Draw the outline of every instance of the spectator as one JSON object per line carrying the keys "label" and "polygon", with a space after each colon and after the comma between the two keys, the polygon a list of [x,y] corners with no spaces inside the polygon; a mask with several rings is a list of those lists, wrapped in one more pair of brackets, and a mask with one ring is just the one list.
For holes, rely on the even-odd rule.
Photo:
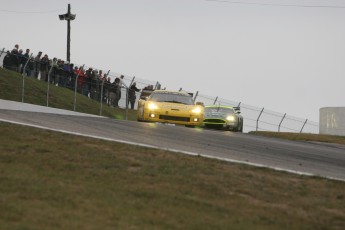
{"label": "spectator", "polygon": [[98,70],[93,70],[91,74],[91,79],[90,77],[91,82],[90,93],[90,97],[95,100],[99,100],[99,88],[100,82],[99,77],[97,71]]}
{"label": "spectator", "polygon": [[59,86],[64,87],[66,88],[69,83],[70,73],[71,69],[70,71],[70,65],[68,61],[65,62],[61,62],[61,66],[59,66],[63,69],[61,70],[60,71],[60,82]]}
{"label": "spectator", "polygon": [[75,72],[77,79],[77,91],[80,93],[82,93],[83,86],[85,79],[85,74],[82,66],[80,66],[79,69],[75,70]]}
{"label": "spectator", "polygon": [[77,75],[79,71],[79,67],[78,66],[74,66],[74,64],[72,64],[70,65],[72,72],[71,70],[70,77],[70,89],[75,90],[76,84]]}
{"label": "spectator", "polygon": [[26,49],[26,50],[25,54],[23,54],[20,62],[21,68],[20,72],[23,73],[24,73],[28,76],[30,76],[26,73],[26,69],[25,71],[24,68],[26,64],[27,63],[28,63],[30,55],[29,56],[30,50],[31,49]]}
{"label": "spectator", "polygon": [[52,68],[51,70],[50,83],[55,85],[58,84],[58,59],[55,57],[54,57],[51,63],[50,69],[51,68]]}
{"label": "spectator", "polygon": [[32,77],[34,76],[35,62],[33,57],[30,57],[29,61],[25,70],[27,76]]}
{"label": "spectator", "polygon": [[[103,71],[101,70],[99,70],[98,73],[98,79],[99,83],[98,85],[99,99],[102,99],[104,102],[104,98],[102,94],[101,96],[102,90],[102,84],[104,88],[104,82],[106,80],[103,75]],[[104,93],[104,89],[103,90],[103,95]]]}
{"label": "spectator", "polygon": [[142,89],[145,90],[153,91],[154,89],[153,85],[147,85],[147,86]]}
{"label": "spectator", "polygon": [[115,78],[113,83],[111,84],[110,91],[110,95],[111,105],[113,105],[115,107],[119,107],[119,100],[120,100],[118,96],[119,96],[119,91],[121,90],[120,87],[119,82],[120,84],[120,78],[116,77],[118,78]]}
{"label": "spectator", "polygon": [[88,96],[89,96],[91,87],[91,77],[93,69],[91,68],[89,68],[85,73],[83,87],[83,95]]}
{"label": "spectator", "polygon": [[99,80],[101,80],[102,82],[104,75],[103,77],[103,73],[102,70],[99,70],[98,73]]}
{"label": "spectator", "polygon": [[121,75],[120,77],[119,86],[123,88],[123,87],[128,88],[126,84],[124,82],[124,75]]}
{"label": "spectator", "polygon": [[16,44],[14,49],[12,49],[11,54],[11,64],[10,69],[14,71],[18,71],[19,61],[19,46],[20,45]]}
{"label": "spectator", "polygon": [[40,50],[34,60],[35,61],[34,70],[34,76],[37,80],[38,78],[38,77],[40,69],[40,64],[42,52]]}
{"label": "spectator", "polygon": [[47,54],[46,54],[41,58],[40,63],[40,80],[43,81],[47,81],[49,65],[49,59]]}
{"label": "spectator", "polygon": [[138,92],[141,90],[136,87],[136,82],[133,82],[129,89],[128,94],[128,105],[130,102],[131,108],[132,109],[134,109],[134,105],[136,100],[136,92]]}
{"label": "spectator", "polygon": [[48,66],[47,70],[46,79],[47,83],[49,81],[50,84],[52,81],[52,73],[50,71],[53,65],[53,60],[49,59],[48,58],[48,63],[47,67]]}
{"label": "spectator", "polygon": [[119,102],[121,98],[121,93],[120,78],[116,77],[118,78],[115,78],[114,83],[114,88],[115,96],[114,107],[119,107]]}
{"label": "spectator", "polygon": [[121,88],[128,88],[126,84],[125,85],[123,78],[124,80],[124,75],[121,75],[120,78],[116,78],[118,79],[117,82],[118,80],[119,90],[118,88],[116,98],[117,103],[116,104],[118,108],[118,103],[121,98]]}
{"label": "spectator", "polygon": [[110,95],[111,81],[109,76],[108,78],[106,74],[104,74],[104,77],[105,81],[104,79],[103,90],[103,94],[104,102],[106,102],[109,107],[110,104]]}
{"label": "spectator", "polygon": [[18,65],[17,68],[18,72],[22,73],[22,69],[24,66],[22,63],[24,62],[25,64],[25,60],[24,56],[23,51],[21,48],[18,52],[17,57],[18,61]]}
{"label": "spectator", "polygon": [[17,43],[13,49],[12,49],[11,53],[13,54],[17,54],[19,51],[19,46]]}
{"label": "spectator", "polygon": [[55,81],[57,86],[62,86],[63,80],[64,71],[63,68],[64,63],[60,58],[59,60],[58,58],[57,63],[55,74]]}
{"label": "spectator", "polygon": [[74,72],[74,64],[72,63],[69,64],[69,69],[67,81],[67,88],[74,90],[74,88],[76,76]]}
{"label": "spectator", "polygon": [[7,51],[7,52],[3,60],[3,67],[6,69],[11,70],[12,64],[12,56],[10,52],[11,51]]}

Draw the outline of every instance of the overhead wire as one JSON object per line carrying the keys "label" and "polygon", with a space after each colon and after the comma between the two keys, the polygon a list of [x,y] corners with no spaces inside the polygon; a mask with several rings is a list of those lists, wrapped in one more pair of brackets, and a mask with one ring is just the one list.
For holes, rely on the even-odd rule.
{"label": "overhead wire", "polygon": [[14,10],[0,9],[0,12],[14,13],[21,14],[39,14],[50,13],[54,13],[64,11],[66,11],[66,9],[58,9],[54,10],[38,11],[18,11]]}
{"label": "overhead wire", "polygon": [[284,7],[292,7],[311,8],[334,8],[345,9],[345,6],[335,5],[311,5],[293,4],[285,4],[269,3],[251,2],[234,1],[222,0],[204,0],[210,2],[215,2],[232,4],[251,5],[267,6]]}

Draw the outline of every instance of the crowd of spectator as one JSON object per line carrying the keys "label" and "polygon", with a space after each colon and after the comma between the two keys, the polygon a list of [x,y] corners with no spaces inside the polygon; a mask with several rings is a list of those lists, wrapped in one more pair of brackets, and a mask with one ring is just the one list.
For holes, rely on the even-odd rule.
{"label": "crowd of spectator", "polygon": [[128,103],[132,104],[130,109],[134,109],[134,105],[136,98],[136,92],[141,91],[136,87],[136,83],[134,82],[128,87],[124,82],[124,76],[116,77],[111,83],[111,78],[101,70],[91,68],[85,69],[81,66],[75,66],[67,61],[55,58],[49,59],[47,54],[44,55],[40,50],[34,58],[30,53],[30,49],[26,49],[25,54],[21,48],[20,50],[18,44],[16,44],[12,51],[7,51],[3,61],[3,68],[18,72],[25,76],[30,77],[53,84],[57,86],[68,88],[74,90],[90,98],[98,101],[102,100],[110,106],[119,107],[119,101],[121,98],[121,88],[127,88],[129,97]]}

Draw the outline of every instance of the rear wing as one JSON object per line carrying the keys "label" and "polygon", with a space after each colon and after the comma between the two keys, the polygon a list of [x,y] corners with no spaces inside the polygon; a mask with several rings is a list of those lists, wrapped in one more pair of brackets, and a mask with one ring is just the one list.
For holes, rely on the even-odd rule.
{"label": "rear wing", "polygon": [[145,100],[151,95],[154,90],[147,90],[143,89],[140,95],[140,99]]}

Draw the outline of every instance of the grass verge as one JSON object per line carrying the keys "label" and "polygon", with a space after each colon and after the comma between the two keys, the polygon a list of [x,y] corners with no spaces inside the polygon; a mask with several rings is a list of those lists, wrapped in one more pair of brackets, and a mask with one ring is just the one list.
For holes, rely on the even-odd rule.
{"label": "grass verge", "polygon": [[0,123],[1,136],[0,141],[0,223],[1,229],[199,229],[342,229],[345,225],[345,183],[314,177],[301,176],[259,168],[178,154],[165,151],[138,147],[60,133],[5,123]]}
{"label": "grass verge", "polygon": [[345,136],[326,135],[312,134],[297,133],[281,132],[276,132],[258,131],[254,131],[249,133],[250,134],[263,136],[270,137],[280,138],[297,141],[308,141],[321,142],[330,143],[341,144],[345,145]]}

